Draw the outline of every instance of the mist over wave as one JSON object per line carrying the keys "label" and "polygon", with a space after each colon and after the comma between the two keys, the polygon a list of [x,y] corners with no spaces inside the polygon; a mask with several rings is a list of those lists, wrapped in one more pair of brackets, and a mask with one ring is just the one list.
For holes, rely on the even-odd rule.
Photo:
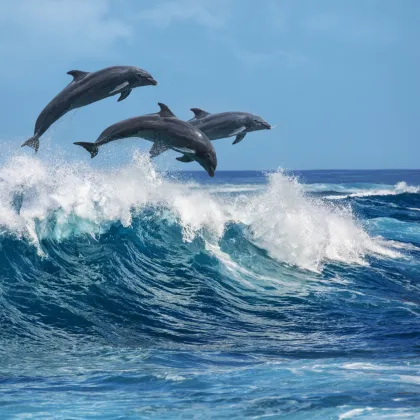
{"label": "mist over wave", "polygon": [[118,223],[125,227],[131,226],[135,217],[141,225],[149,223],[145,213],[147,209],[152,209],[153,219],[178,224],[181,229],[183,241],[189,242],[199,237],[216,249],[228,226],[233,224],[240,227],[241,241],[248,241],[269,253],[271,257],[281,262],[316,271],[321,270],[326,261],[337,261],[350,264],[365,264],[367,255],[374,255],[395,258],[400,256],[390,243],[368,235],[358,222],[349,206],[331,204],[306,196],[304,187],[296,179],[280,172],[268,174],[268,185],[263,189],[256,187],[253,195],[240,194],[250,190],[243,187],[237,190],[238,194],[225,196],[226,186],[216,186],[199,189],[194,182],[183,182],[172,175],[158,172],[146,155],[136,153],[130,165],[114,170],[94,170],[84,163],[43,162],[35,157],[20,156],[10,159],[0,170],[0,225],[4,235],[13,235],[24,238],[36,246],[40,255],[47,256],[41,243],[42,239],[54,239],[60,241],[74,235],[87,234],[96,238]]}

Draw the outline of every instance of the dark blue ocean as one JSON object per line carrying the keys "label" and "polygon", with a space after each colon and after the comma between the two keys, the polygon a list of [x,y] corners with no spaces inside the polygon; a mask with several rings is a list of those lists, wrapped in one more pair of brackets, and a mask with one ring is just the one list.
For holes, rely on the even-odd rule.
{"label": "dark blue ocean", "polygon": [[136,155],[130,164],[114,169],[92,169],[85,163],[47,164],[30,155],[11,158],[0,166],[0,419],[264,419],[420,419],[420,171],[387,171],[217,172],[213,180],[204,171],[159,173],[143,155]]}

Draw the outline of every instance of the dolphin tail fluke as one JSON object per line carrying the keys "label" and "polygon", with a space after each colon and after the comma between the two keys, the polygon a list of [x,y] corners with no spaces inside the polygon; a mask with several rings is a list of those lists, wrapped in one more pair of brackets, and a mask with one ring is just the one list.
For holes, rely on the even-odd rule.
{"label": "dolphin tail fluke", "polygon": [[21,147],[28,146],[34,149],[35,153],[38,151],[39,147],[39,137],[35,135],[23,143]]}
{"label": "dolphin tail fluke", "polygon": [[91,155],[91,158],[94,158],[98,153],[98,146],[96,143],[82,142],[76,142],[73,144],[81,146],[87,150]]}

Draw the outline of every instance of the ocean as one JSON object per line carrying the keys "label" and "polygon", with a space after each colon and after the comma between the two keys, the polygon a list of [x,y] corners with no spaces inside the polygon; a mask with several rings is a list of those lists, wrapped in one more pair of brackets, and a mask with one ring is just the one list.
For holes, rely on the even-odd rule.
{"label": "ocean", "polygon": [[0,168],[0,418],[5,419],[266,419],[420,419],[420,170],[358,171],[217,171],[214,180],[204,172],[159,172],[145,156],[136,153],[131,163],[112,169],[93,169],[86,163],[50,163],[29,155],[8,158]]}

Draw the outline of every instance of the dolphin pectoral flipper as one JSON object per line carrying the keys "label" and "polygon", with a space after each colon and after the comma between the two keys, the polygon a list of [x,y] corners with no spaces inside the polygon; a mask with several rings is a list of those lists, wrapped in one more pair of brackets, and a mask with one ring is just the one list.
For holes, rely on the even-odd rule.
{"label": "dolphin pectoral flipper", "polygon": [[129,85],[129,82],[125,81],[127,82],[122,83],[114,88],[114,89],[109,92],[109,94],[113,94],[119,92],[125,88]]}
{"label": "dolphin pectoral flipper", "polygon": [[91,155],[91,158],[94,158],[98,153],[98,146],[96,143],[82,142],[75,142],[74,144],[81,146],[87,150]]}
{"label": "dolphin pectoral flipper", "polygon": [[87,72],[76,70],[71,70],[66,73],[74,77],[72,82],[76,82],[81,80],[89,74],[89,72]]}
{"label": "dolphin pectoral flipper", "polygon": [[28,146],[34,149],[35,153],[38,151],[39,147],[39,137],[35,135],[23,143],[21,147]]}
{"label": "dolphin pectoral flipper", "polygon": [[177,160],[184,163],[189,163],[194,161],[195,160],[191,157],[185,154],[186,155],[180,156],[182,157],[177,157],[176,160]]}
{"label": "dolphin pectoral flipper", "polygon": [[242,126],[240,127],[229,134],[228,137],[236,136],[246,130],[246,127],[244,126]]}
{"label": "dolphin pectoral flipper", "polygon": [[118,102],[122,101],[127,98],[130,94],[132,90],[133,89],[130,89],[123,91],[120,96],[118,100]]}
{"label": "dolphin pectoral flipper", "polygon": [[243,140],[246,135],[246,133],[241,133],[237,135],[235,140],[234,140],[232,144],[234,145],[238,143]]}
{"label": "dolphin pectoral flipper", "polygon": [[149,152],[150,154],[150,158],[152,159],[157,156],[169,149],[169,148],[167,145],[157,142],[156,143],[155,142]]}

